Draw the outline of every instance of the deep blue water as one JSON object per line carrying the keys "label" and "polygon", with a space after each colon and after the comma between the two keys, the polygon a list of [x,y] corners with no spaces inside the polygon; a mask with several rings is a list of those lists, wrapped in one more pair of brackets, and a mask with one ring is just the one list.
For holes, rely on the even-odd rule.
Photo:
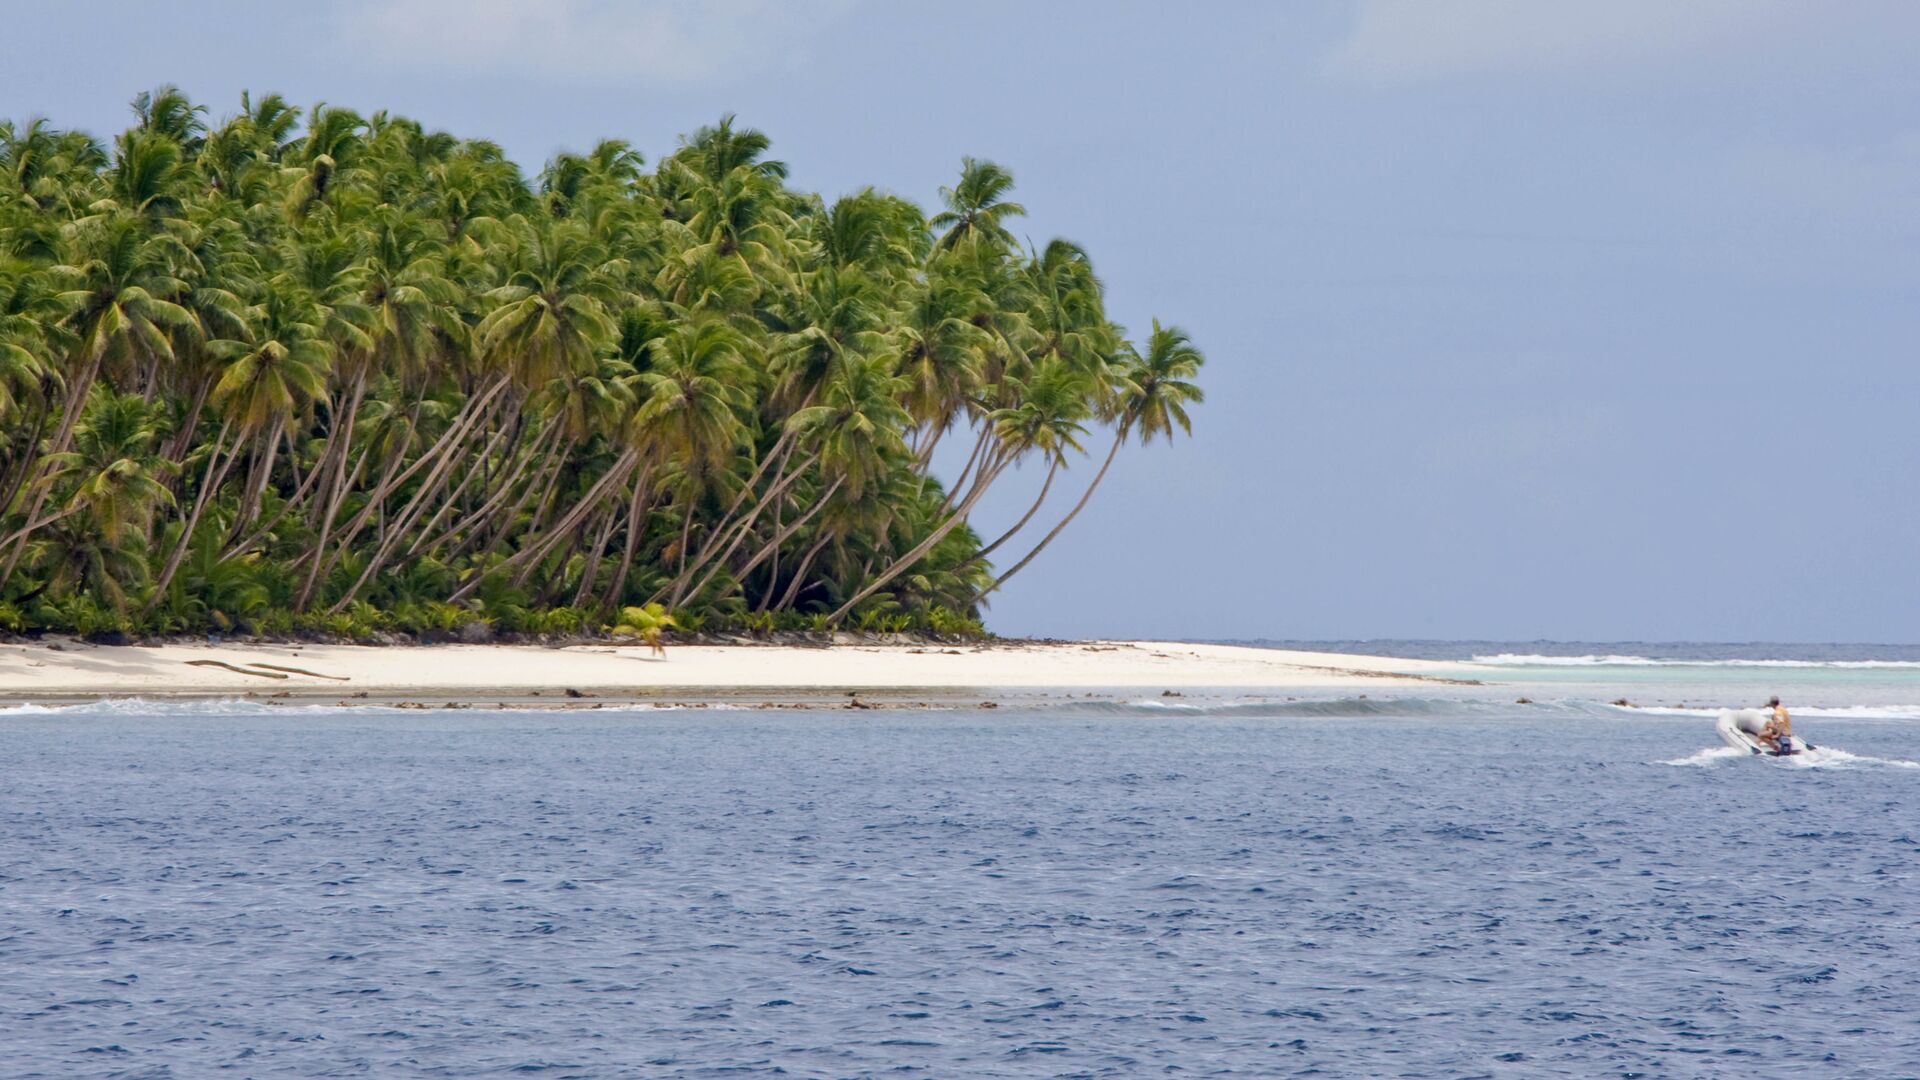
{"label": "deep blue water", "polygon": [[1891,762],[1920,753],[1913,721],[1824,719],[1819,737],[1851,754],[1828,768],[1699,754],[1713,739],[1700,719],[1465,709],[1402,720],[1376,699],[1363,715],[1079,709],[935,713],[142,713],[139,708],[0,714],[0,1064],[5,1076],[869,1076],[1911,1076],[1920,1060],[1920,770]]}

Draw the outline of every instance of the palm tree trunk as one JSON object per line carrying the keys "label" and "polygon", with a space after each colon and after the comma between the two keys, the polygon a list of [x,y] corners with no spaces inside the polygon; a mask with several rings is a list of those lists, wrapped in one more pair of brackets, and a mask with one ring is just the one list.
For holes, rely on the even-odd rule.
{"label": "palm tree trunk", "polygon": [[534,542],[496,566],[473,569],[467,582],[460,586],[450,598],[450,602],[459,602],[472,594],[487,575],[523,567],[530,562],[537,562],[576,529],[582,519],[594,510],[609,486],[623,482],[638,462],[638,452],[630,449],[625,451],[589,491],[548,533],[546,537]]}
{"label": "palm tree trunk", "polygon": [[722,536],[732,526],[734,517],[776,456],[780,456],[781,468],[784,468],[786,459],[782,454],[783,449],[790,450],[787,444],[792,435],[792,431],[783,431],[772,448],[760,459],[753,474],[743,485],[725,514],[712,528],[699,556],[695,560],[695,569],[704,564],[706,557]]}
{"label": "palm tree trunk", "polygon": [[[826,507],[829,501],[844,483],[844,477],[836,479],[805,514],[783,529],[776,527],[774,537],[742,565],[739,576],[743,579],[763,561],[776,554],[782,545]],[[694,590],[695,595],[708,584],[704,580],[699,589]],[[772,591],[771,582],[768,591]]]}
{"label": "palm tree trunk", "polygon": [[823,531],[821,535],[803,557],[796,570],[789,586],[776,606],[780,610],[790,609],[805,585],[806,575],[819,553],[832,538],[831,532]]}
{"label": "palm tree trunk", "polygon": [[610,509],[606,515],[606,519],[582,568],[580,581],[571,604],[574,608],[581,608],[597,577],[600,560],[613,533],[619,522],[618,511]]}
{"label": "palm tree trunk", "polygon": [[983,561],[1024,527],[1041,507],[1047,497],[1052,483],[1060,466],[1061,460],[1057,453],[1053,458],[1039,495],[1026,512],[1013,526],[991,543],[980,549],[961,564],[960,569]]}
{"label": "palm tree trunk", "polygon": [[648,508],[643,502],[652,470],[649,466],[640,472],[636,479],[627,519],[627,531],[622,558],[617,572],[602,604],[602,609],[610,612],[616,608],[626,585],[638,543],[645,529],[645,517]]}
{"label": "palm tree trunk", "polygon": [[11,543],[34,532],[48,525],[56,523],[84,508],[84,505],[73,505],[59,511],[19,529],[0,540],[0,544]]}
{"label": "palm tree trunk", "polygon": [[[747,515],[736,524],[726,550],[719,556],[721,563],[735,551],[766,506],[791,486],[818,457],[817,453],[807,457],[795,468],[783,476],[778,476],[775,482]],[[676,607],[684,598],[686,581],[713,558],[712,548],[719,543],[721,530],[716,527],[706,552],[690,566],[682,569],[675,583],[674,598],[670,607]]]}
{"label": "palm tree trunk", "polygon": [[181,428],[168,442],[163,458],[169,462],[181,461],[192,444],[209,393],[215,381],[210,378],[201,378],[196,381],[196,387],[193,399]]}
{"label": "palm tree trunk", "polygon": [[[0,515],[4,515],[13,505],[26,481],[28,472],[38,463],[34,451],[43,433],[50,411],[43,406],[35,409],[35,418],[29,437],[22,442],[19,460],[9,472],[9,481],[5,494],[0,497]],[[6,541],[0,541],[0,548],[4,548]]]}
{"label": "palm tree trunk", "polygon": [[255,454],[248,482],[243,492],[242,503],[232,528],[233,535],[237,536],[242,528],[251,522],[257,512],[277,456],[280,434],[285,425],[285,417],[278,418],[269,434],[260,441],[260,450]]}
{"label": "palm tree trunk", "polygon": [[227,473],[244,445],[244,438],[237,435],[225,461],[215,473],[214,467],[218,460],[231,422],[224,420],[208,463],[208,468],[179,538],[161,574],[157,579],[148,604],[143,614],[149,614],[158,606],[189,547],[200,517],[213,491],[223,483]]}
{"label": "palm tree trunk", "polygon": [[983,422],[982,430],[965,465],[937,509],[936,514],[941,514],[946,512],[974,472],[976,465],[980,464],[980,456],[991,433],[991,425]]}
{"label": "palm tree trunk", "polygon": [[556,453],[547,454],[552,466],[544,461],[537,466],[533,476],[511,508],[501,515],[497,509],[482,517],[476,518],[465,539],[459,542],[448,554],[448,560],[458,559],[486,534],[483,527],[498,519],[477,558],[477,562],[484,563],[505,540],[519,517],[536,498],[545,496],[546,502],[526,531],[530,535],[537,533],[537,525],[558,489],[556,479],[578,442],[569,437]]}
{"label": "palm tree trunk", "polygon": [[1127,433],[1127,427],[1124,423],[1116,432],[1116,436],[1102,467],[1074,507],[1028,554],[975,597],[976,603],[1002,586],[1005,582],[1030,563],[1058,536],[1086,505],[1108,471]]}
{"label": "palm tree trunk", "polygon": [[[410,513],[424,494],[435,486],[447,463],[452,460],[447,448],[457,446],[470,428],[489,412],[494,396],[507,385],[508,379],[503,376],[477,398],[470,398],[450,426],[428,450],[396,476],[392,470],[369,495],[367,504],[343,532],[337,550],[327,558],[325,567],[317,567],[310,581],[324,574],[348,549],[371,517],[377,515],[376,536],[381,537],[384,551],[387,539],[395,533],[385,515],[385,500],[416,472],[431,461],[434,466],[401,516]],[[329,614],[338,614],[384,560],[384,555],[375,557],[355,584],[329,610]]]}
{"label": "palm tree trunk", "polygon": [[[525,451],[515,456],[515,463],[501,480],[498,486],[479,507],[465,515],[427,543],[417,543],[409,551],[409,555],[430,553],[449,540],[482,522],[510,496],[525,469],[537,459],[549,439],[558,434],[561,425],[555,421],[547,424]],[[424,532],[431,532],[434,524],[430,523]]]}
{"label": "palm tree trunk", "polygon": [[928,536],[881,572],[830,616],[830,622],[837,624],[856,606],[917,562],[952,530],[964,522],[972,507],[985,493],[999,473],[1007,464],[1003,461],[989,469],[985,468],[976,476],[973,486],[961,503],[944,522],[930,532]]}
{"label": "palm tree trunk", "polygon": [[[454,488],[440,500],[440,504],[431,518],[414,534],[414,542],[409,548],[408,555],[414,554],[423,542],[447,516],[460,508],[460,498],[475,481],[483,479],[484,469],[470,466]],[[479,455],[482,462],[489,460],[501,442],[509,436],[510,428],[502,427],[493,437]],[[410,524],[396,531],[396,540],[410,526]]]}
{"label": "palm tree trunk", "polygon": [[323,563],[328,563],[328,544],[341,505],[369,456],[365,450],[354,468],[352,477],[347,476],[351,445],[358,413],[366,389],[366,373],[363,369],[357,376],[343,423],[336,422],[331,428],[327,451],[321,464],[316,466],[316,473],[331,473],[332,479],[322,486],[316,501],[321,511],[318,536],[311,551],[309,573],[298,594],[295,603],[296,610],[305,610],[323,572]]}
{"label": "palm tree trunk", "polygon": [[[67,450],[74,430],[100,366],[103,353],[96,349],[82,369],[82,373],[69,387],[69,392],[63,404],[62,418],[48,453],[39,456],[29,468],[30,479],[26,482],[33,494],[25,520],[32,522],[39,514],[49,490],[46,486],[39,485],[45,462]],[[30,532],[17,541],[0,576],[0,587],[4,587],[16,568],[30,537]]]}

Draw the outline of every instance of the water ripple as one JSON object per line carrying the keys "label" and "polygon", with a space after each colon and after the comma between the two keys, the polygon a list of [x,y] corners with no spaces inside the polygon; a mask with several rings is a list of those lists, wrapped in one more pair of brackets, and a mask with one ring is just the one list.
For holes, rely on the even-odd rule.
{"label": "water ripple", "polygon": [[1264,1076],[1900,1075],[1920,1059],[1920,913],[1915,778],[1907,730],[1869,721],[1823,720],[1821,739],[1850,747],[1829,769],[1696,753],[1711,735],[1670,718],[1569,719],[1463,711],[1444,720],[1238,708],[1221,715],[863,714],[855,722],[816,714],[157,714],[120,708],[13,714],[0,719],[0,1017],[9,1077],[535,1075],[546,1077],[792,1075],[1130,1076],[1174,1070]]}

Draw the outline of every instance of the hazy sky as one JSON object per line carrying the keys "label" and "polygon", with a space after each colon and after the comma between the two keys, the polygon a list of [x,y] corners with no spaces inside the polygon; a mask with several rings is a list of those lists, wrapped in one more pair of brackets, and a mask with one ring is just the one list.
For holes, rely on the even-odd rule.
{"label": "hazy sky", "polygon": [[[1003,634],[1920,641],[1920,63],[1920,4],[1875,2],[1379,0],[1315,3],[717,3],[454,0],[282,3],[7,3],[0,14],[0,113],[110,134],[125,126],[133,93],[169,81],[226,115],[244,88],[410,115],[433,127],[499,140],[530,171],[557,150],[624,136],[655,160],[682,134],[729,111],[771,134],[797,185],[835,195],[871,183],[931,205],[966,153],[1010,166],[1034,242],[1064,234],[1090,249],[1117,318],[1137,331],[1154,316],[1186,327],[1210,357],[1194,440],[1125,452],[1083,516],[994,603],[990,623]],[[983,531],[1031,497],[1038,475],[1010,478]],[[1094,468],[1081,464],[1058,502],[1063,512]]]}

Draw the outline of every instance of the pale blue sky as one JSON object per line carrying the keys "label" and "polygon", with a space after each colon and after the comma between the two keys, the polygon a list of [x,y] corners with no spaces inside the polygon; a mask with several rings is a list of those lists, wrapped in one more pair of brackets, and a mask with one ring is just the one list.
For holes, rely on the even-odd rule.
{"label": "pale blue sky", "polygon": [[[245,88],[409,114],[432,126],[500,141],[531,171],[554,151],[620,135],[655,159],[682,134],[729,111],[772,135],[797,184],[833,194],[871,183],[930,204],[966,153],[1012,168],[1034,241],[1065,234],[1091,249],[1117,318],[1137,329],[1154,316],[1186,326],[1210,357],[1195,440],[1122,457],[1087,513],[995,603],[990,622],[1003,634],[1920,641],[1920,417],[1920,64],[1920,5],[1712,0],[1540,4],[1518,0],[1211,4],[466,2],[146,3],[4,4],[0,113],[110,133],[124,127],[133,93],[170,80],[225,114]],[[1030,495],[1012,480],[986,527]]]}

